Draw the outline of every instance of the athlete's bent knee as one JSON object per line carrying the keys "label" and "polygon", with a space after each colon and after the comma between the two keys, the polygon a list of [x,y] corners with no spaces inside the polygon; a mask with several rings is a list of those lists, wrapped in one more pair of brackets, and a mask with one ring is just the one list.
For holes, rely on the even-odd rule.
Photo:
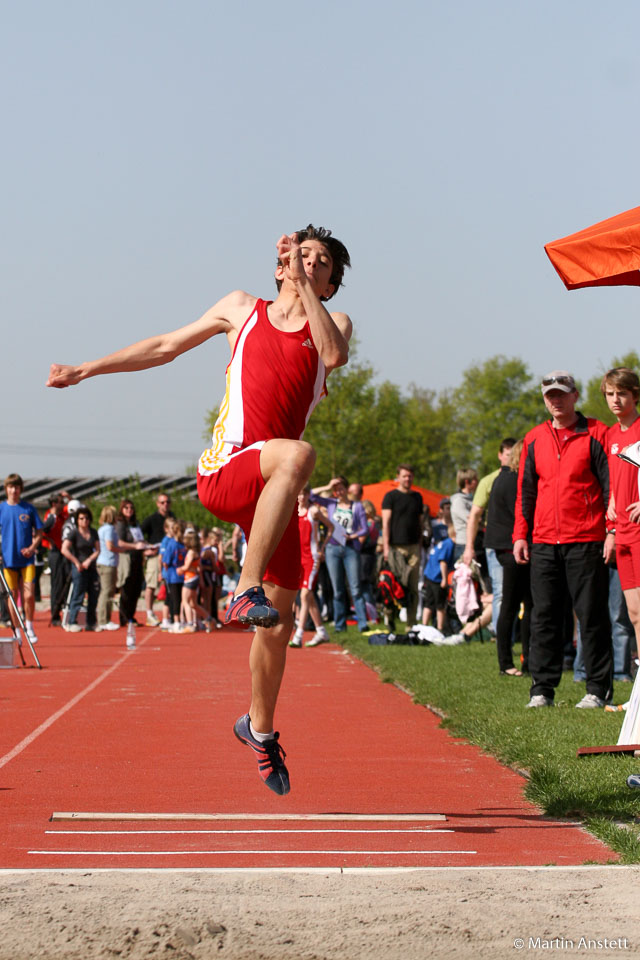
{"label": "athlete's bent knee", "polygon": [[285,477],[291,481],[293,485],[304,485],[313,472],[316,456],[315,451],[311,445],[304,441],[292,441],[283,442],[277,449],[277,462],[272,473]]}

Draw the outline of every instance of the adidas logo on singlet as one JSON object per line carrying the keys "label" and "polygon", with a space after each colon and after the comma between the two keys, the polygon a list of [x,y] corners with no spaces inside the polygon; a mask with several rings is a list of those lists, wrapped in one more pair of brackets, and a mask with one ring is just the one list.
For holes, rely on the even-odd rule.
{"label": "adidas logo on singlet", "polygon": [[307,338],[306,340],[302,342],[302,346],[314,349],[314,345],[311,339]]}

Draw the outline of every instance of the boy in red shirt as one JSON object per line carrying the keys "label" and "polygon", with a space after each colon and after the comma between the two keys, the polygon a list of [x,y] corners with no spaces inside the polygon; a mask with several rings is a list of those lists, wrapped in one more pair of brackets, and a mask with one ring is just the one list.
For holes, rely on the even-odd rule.
{"label": "boy in red shirt", "polygon": [[607,514],[607,535],[604,548],[604,555],[607,562],[615,550],[616,562],[628,611],[637,639],[640,634],[640,493],[638,468],[621,458],[619,454],[631,445],[640,441],[640,417],[637,406],[640,396],[640,380],[635,372],[620,366],[607,372],[601,381],[601,390],[611,411],[616,417],[618,422],[609,428],[607,436],[611,491]]}

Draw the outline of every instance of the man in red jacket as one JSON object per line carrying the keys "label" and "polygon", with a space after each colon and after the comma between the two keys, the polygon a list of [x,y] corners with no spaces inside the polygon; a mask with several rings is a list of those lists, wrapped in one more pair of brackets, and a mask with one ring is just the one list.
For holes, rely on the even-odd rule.
{"label": "man in red jacket", "polygon": [[520,464],[513,536],[515,560],[519,563],[531,562],[531,586],[533,602],[529,664],[532,679],[530,707],[553,706],[555,689],[561,680],[563,660],[563,611],[567,588],[580,623],[587,679],[585,696],[576,706],[583,708],[603,707],[612,694],[612,654],[611,631],[608,615],[608,574],[603,558],[605,534],[605,512],[609,497],[609,475],[606,448],[607,427],[600,421],[585,417],[574,409],[578,396],[574,379],[568,371],[553,371],[542,379],[541,388],[545,404],[552,418],[529,431],[525,438]]}

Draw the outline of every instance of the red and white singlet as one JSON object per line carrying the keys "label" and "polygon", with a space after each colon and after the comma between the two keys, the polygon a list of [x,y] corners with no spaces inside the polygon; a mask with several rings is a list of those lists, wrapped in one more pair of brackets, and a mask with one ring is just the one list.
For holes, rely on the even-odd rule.
{"label": "red and white singlet", "polygon": [[270,323],[267,313],[268,302],[259,299],[239,334],[226,373],[226,390],[213,432],[211,447],[202,453],[198,467],[198,473],[204,476],[215,473],[237,453],[275,438],[300,440],[313,410],[321,398],[326,395],[325,368],[312,341],[308,322],[300,331],[288,332],[279,330]]}

